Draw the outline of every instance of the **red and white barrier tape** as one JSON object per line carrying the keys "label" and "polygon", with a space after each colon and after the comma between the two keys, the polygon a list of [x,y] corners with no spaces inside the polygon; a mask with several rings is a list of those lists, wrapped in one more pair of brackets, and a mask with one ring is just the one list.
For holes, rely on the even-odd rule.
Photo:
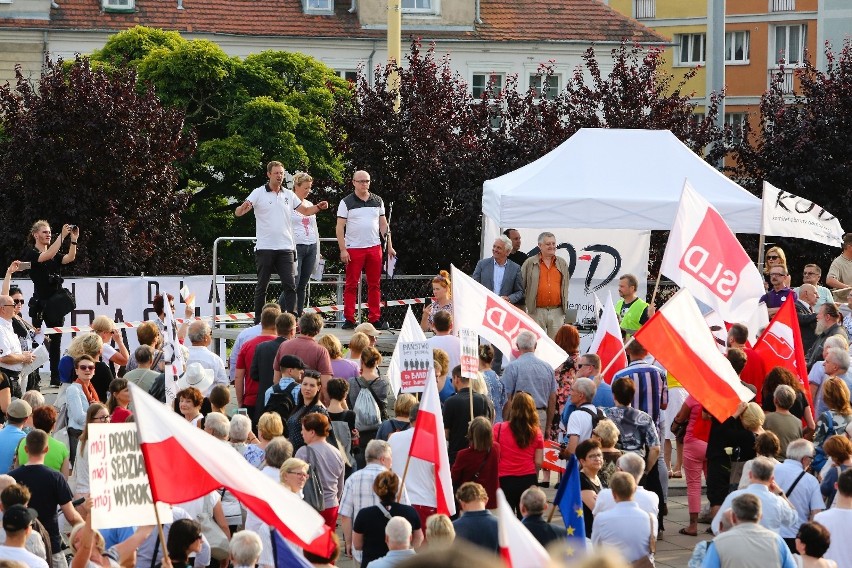
{"label": "red and white barrier tape", "polygon": [[[213,321],[217,323],[227,322],[250,321],[254,320],[254,312],[247,312],[245,313],[233,313],[214,316]],[[66,326],[62,327],[47,327],[44,331],[45,335],[75,332],[88,332],[93,330],[90,326]],[[385,301],[381,303],[382,307],[389,307],[418,304],[423,304],[427,298],[414,298],[412,299],[405,299]],[[326,313],[343,311],[344,305],[330,305],[328,306],[306,307],[304,311],[319,313]],[[116,327],[120,329],[127,329],[139,327],[145,321],[135,321],[133,322],[115,322]],[[368,303],[361,303],[357,308],[367,309]],[[210,320],[210,317],[198,317],[191,320]],[[178,323],[184,323],[185,319],[175,318]]]}

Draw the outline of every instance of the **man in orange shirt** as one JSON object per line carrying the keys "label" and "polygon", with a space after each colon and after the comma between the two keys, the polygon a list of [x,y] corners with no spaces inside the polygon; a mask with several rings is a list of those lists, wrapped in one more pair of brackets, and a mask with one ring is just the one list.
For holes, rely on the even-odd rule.
{"label": "man in orange shirt", "polygon": [[524,262],[521,272],[525,293],[525,306],[528,313],[550,337],[554,338],[556,333],[563,324],[568,304],[569,274],[567,262],[556,255],[556,239],[553,233],[543,231],[538,238],[539,254],[531,256]]}

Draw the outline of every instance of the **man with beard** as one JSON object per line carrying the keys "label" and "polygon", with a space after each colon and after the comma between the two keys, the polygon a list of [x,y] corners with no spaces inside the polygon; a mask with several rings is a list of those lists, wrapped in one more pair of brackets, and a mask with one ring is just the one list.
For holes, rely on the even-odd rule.
{"label": "man with beard", "polygon": [[847,333],[841,323],[841,316],[835,304],[824,304],[818,309],[816,326],[815,330],[817,337],[807,356],[807,366],[809,371],[817,361],[823,360],[823,347],[826,339],[833,335],[841,335],[848,339]]}

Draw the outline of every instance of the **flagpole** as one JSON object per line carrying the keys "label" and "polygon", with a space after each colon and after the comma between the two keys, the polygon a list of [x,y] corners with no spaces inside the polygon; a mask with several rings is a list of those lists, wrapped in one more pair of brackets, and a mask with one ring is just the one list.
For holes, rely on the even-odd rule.
{"label": "flagpole", "polygon": [[395,500],[400,503],[404,489],[404,486],[411,459],[410,450],[407,457],[405,466],[401,480],[398,494]]}
{"label": "flagpole", "polygon": [[655,300],[659,287],[661,279],[661,272],[658,272],[658,276],[657,276],[655,285],[650,302],[650,305],[654,305]]}
{"label": "flagpole", "polygon": [[[163,553],[163,559],[167,559],[168,555],[166,545],[166,538],[165,538],[160,518],[156,501],[152,500],[157,524],[157,528],[162,551]],[[153,553],[154,558],[156,558],[156,550],[154,550]]]}
{"label": "flagpole", "polygon": [[764,181],[763,190],[761,201],[762,201],[761,216],[761,224],[758,247],[758,254],[757,267],[759,272],[763,273],[764,267],[765,228],[766,208],[766,181]]}

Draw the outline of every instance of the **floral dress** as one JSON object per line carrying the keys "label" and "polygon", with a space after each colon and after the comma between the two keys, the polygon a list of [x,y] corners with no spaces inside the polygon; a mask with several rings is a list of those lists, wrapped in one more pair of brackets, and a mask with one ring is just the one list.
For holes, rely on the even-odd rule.
{"label": "floral dress", "polygon": [[[576,367],[575,358],[570,357],[554,371],[557,385],[556,396],[556,411],[558,416],[562,412],[569,399],[570,388],[576,376]],[[550,434],[547,439],[558,440],[560,424],[560,418],[555,418],[552,423]]]}

